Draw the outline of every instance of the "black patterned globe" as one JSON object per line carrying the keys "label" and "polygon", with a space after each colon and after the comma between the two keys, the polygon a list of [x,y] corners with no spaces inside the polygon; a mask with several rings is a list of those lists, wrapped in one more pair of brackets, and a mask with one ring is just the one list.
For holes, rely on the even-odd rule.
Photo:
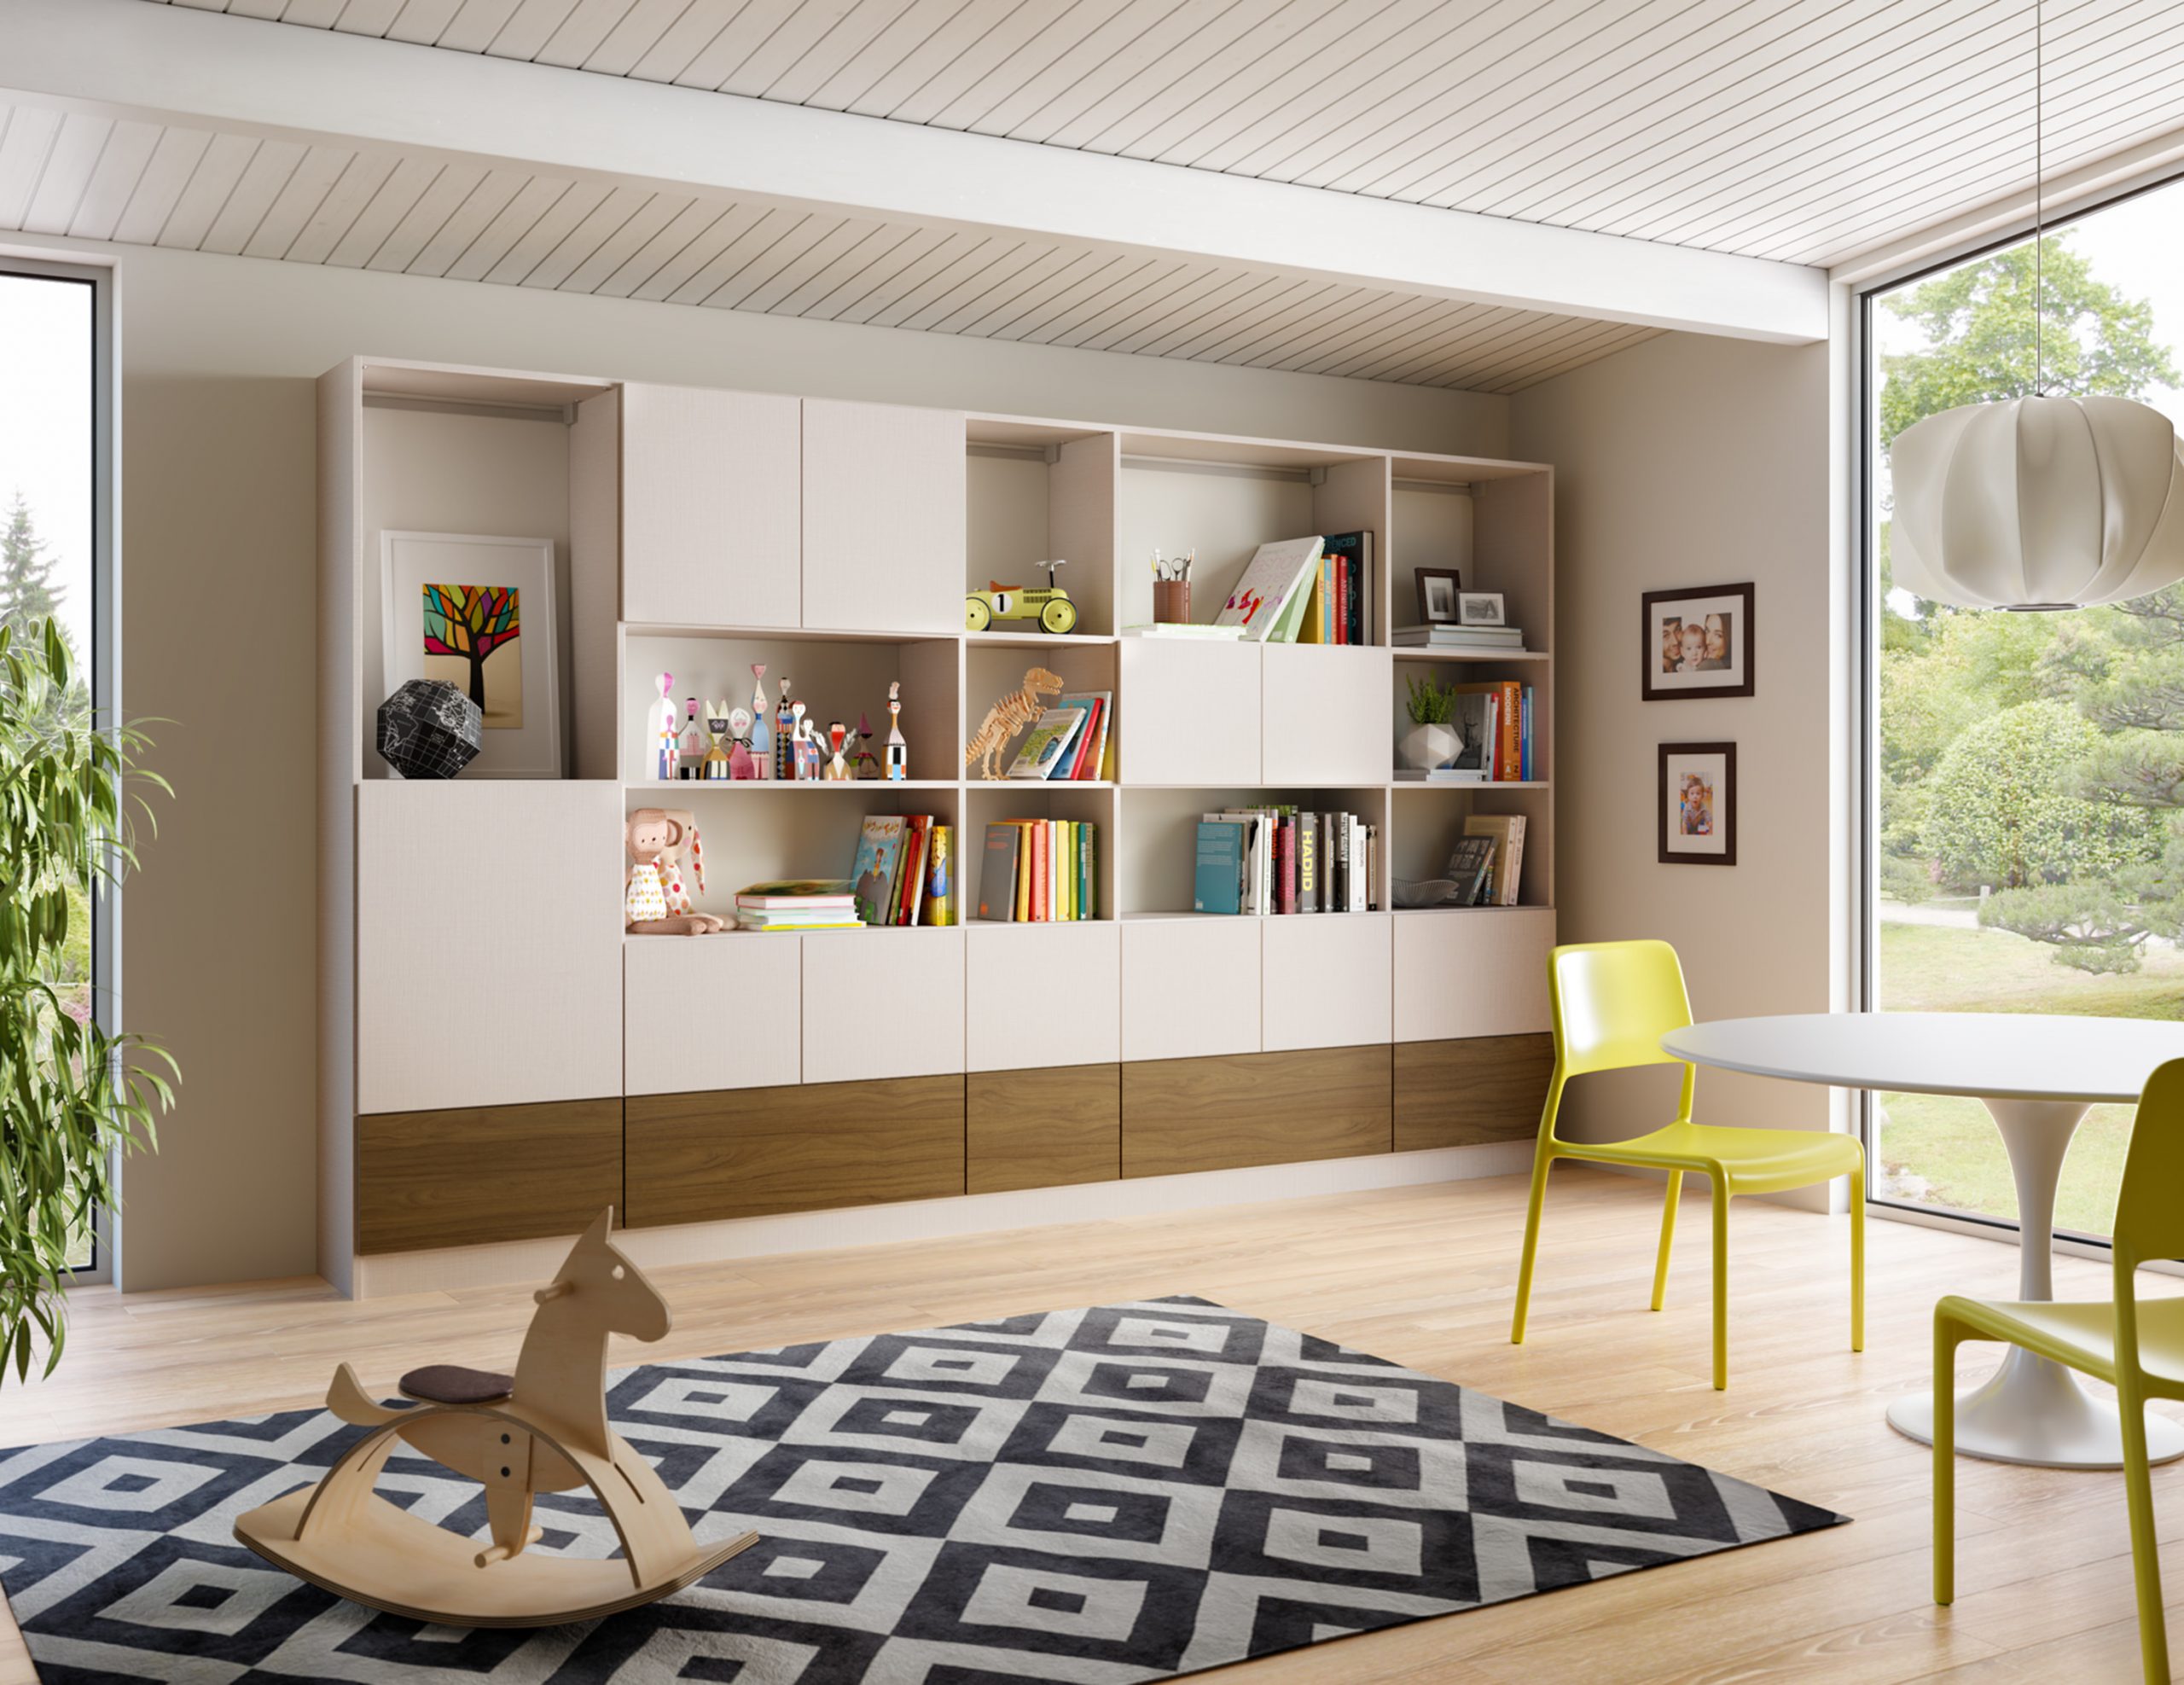
{"label": "black patterned globe", "polygon": [[377,749],[386,761],[405,779],[447,779],[455,777],[479,753],[482,745],[482,711],[460,689],[444,681],[415,679],[403,683],[377,710]]}

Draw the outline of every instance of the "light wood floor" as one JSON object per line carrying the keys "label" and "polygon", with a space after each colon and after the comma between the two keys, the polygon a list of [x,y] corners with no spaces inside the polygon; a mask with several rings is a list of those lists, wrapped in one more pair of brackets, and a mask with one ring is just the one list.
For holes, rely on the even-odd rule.
{"label": "light wood floor", "polygon": [[[1645,1310],[1658,1195],[1652,1183],[1565,1166],[1551,1198],[1529,1344],[1507,1342],[1524,1184],[1502,1179],[657,1272],[677,1322],[659,1346],[618,1345],[613,1361],[712,1352],[1174,1293],[1193,1293],[1852,1514],[1846,1527],[1240,1665],[1217,1676],[1265,1685],[1291,1682],[1858,1680],[2129,1681],[2138,1677],[2127,1526],[2118,1476],[1960,1463],[1960,1601],[1944,1612],[1928,1601],[1928,1455],[1883,1424],[1886,1401],[1926,1385],[1932,1301],[1949,1290],[2005,1298],[2015,1290],[2015,1248],[1887,1221],[1872,1223],[1868,1351],[1847,1351],[1847,1223],[1751,1201],[1734,1208],[1731,1390],[1709,1386],[1705,1217],[1687,1207],[1666,1312]],[[312,1281],[161,1295],[82,1294],[62,1370],[51,1382],[0,1388],[0,1444],[122,1432],[314,1403],[343,1358],[375,1386],[427,1359],[508,1366],[530,1307],[526,1289],[488,1289],[348,1304]],[[2155,1473],[2172,1625],[2184,1626],[2184,1462]],[[2106,1265],[2058,1258],[2059,1297],[2106,1297]],[[3,1685],[35,1679],[10,1621],[0,1652]],[[1995,1347],[1970,1347],[1966,1375],[1990,1368]],[[2146,1293],[2184,1290],[2184,1282],[2142,1275]]]}

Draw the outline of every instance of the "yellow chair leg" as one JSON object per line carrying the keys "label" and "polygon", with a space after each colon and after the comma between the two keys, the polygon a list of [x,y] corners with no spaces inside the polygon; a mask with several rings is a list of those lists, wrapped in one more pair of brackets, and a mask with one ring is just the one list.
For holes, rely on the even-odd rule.
{"label": "yellow chair leg", "polygon": [[1850,1233],[1851,1351],[1862,1353],[1865,1344],[1865,1250],[1866,1193],[1862,1174],[1853,1177],[1850,1204]]}
{"label": "yellow chair leg", "polygon": [[1651,1304],[1651,1309],[1657,1313],[1663,1310],[1673,1240],[1675,1232],[1683,1173],[1679,1170],[1669,1172]]}
{"label": "yellow chair leg", "polygon": [[2143,1393],[2131,1374],[2119,1375],[2118,1407],[2123,1429],[2126,1485],[2144,1675],[2149,1685],[2166,1685],[2170,1677],[2158,1554],[2158,1546],[2151,1485]]}
{"label": "yellow chair leg", "polygon": [[1537,1244],[1548,1176],[1554,1158],[1542,1140],[1536,1158],[1530,1193],[1511,1337],[1513,1344],[1522,1344],[1525,1337]]}
{"label": "yellow chair leg", "polygon": [[1726,1176],[1717,1171],[1712,1173],[1713,1299],[1713,1385],[1716,1391],[1726,1391],[1728,1379],[1728,1220],[1729,1194]]}
{"label": "yellow chair leg", "polygon": [[1954,1441],[1955,1328],[1937,1315],[1934,1338],[1932,1437],[1933,1518],[1933,1601],[1945,1607],[1954,1601]]}

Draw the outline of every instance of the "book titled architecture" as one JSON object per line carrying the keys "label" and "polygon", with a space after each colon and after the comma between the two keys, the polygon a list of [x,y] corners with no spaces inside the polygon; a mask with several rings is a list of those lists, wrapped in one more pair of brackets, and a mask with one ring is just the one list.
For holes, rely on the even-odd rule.
{"label": "book titled architecture", "polygon": [[996,822],[987,824],[977,905],[978,918],[998,921],[1015,921],[1018,858],[1024,836],[1019,827],[1012,822]]}

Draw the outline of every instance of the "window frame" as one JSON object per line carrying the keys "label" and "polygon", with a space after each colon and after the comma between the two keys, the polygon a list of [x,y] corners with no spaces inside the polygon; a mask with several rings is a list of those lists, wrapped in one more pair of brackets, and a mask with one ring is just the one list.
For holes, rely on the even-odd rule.
{"label": "window frame", "polygon": [[[121,717],[121,613],[119,485],[119,369],[115,269],[111,265],[59,260],[17,248],[0,248],[0,275],[88,286],[91,290],[91,698],[96,718],[110,720]],[[122,889],[118,884],[92,901],[92,1010],[96,1021],[110,1034],[122,1027]],[[94,1215],[92,1262],[73,1273],[75,1287],[111,1285],[116,1279],[120,1235],[112,1211],[102,1206]]]}
{"label": "window frame", "polygon": [[[2051,235],[2144,194],[2184,185],[2184,172],[2171,163],[2152,176],[2066,205],[2038,224],[2029,212],[1966,242],[1858,276],[1852,284],[1848,326],[1852,390],[1850,504],[1856,526],[1852,689],[1856,700],[1854,810],[1857,828],[1853,855],[1855,1011],[1878,1012],[1879,939],[1879,637],[1876,503],[1879,379],[1873,316],[1880,295],[2032,239],[2037,230]],[[1854,1118],[1865,1159],[1865,1207],[1876,1217],[2021,1244],[2019,1221],[1884,1199],[1875,1190],[1879,1165],[1874,1095],[1863,1089],[1853,1091]],[[2055,1252],[2106,1261],[2113,1254],[2109,1238],[2058,1229],[2051,1238]],[[2184,1274],[2181,1263],[2145,1265],[2161,1273]]]}

